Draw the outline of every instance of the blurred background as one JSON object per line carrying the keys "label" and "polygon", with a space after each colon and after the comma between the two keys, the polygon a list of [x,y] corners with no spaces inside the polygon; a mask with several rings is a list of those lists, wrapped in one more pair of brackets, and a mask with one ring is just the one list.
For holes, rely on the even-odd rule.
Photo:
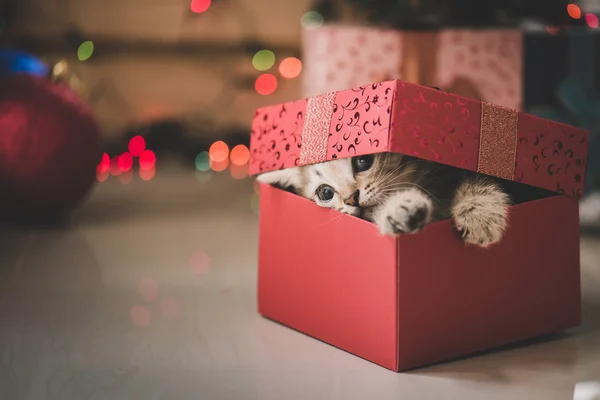
{"label": "blurred background", "polygon": [[[291,336],[255,316],[258,189],[248,174],[250,126],[255,108],[388,79],[406,79],[590,129],[591,135],[586,192],[581,204],[581,225],[594,230],[600,226],[600,96],[600,0],[292,0],[0,0],[0,217],[7,222],[0,230],[0,354],[14,354],[12,362],[0,364],[0,399],[78,398],[84,387],[67,378],[73,374],[100,379],[101,371],[120,371],[106,379],[105,386],[134,398],[144,392],[186,397],[212,390],[207,398],[293,397],[292,388],[304,388],[302,375],[288,374],[297,358],[281,360],[290,347],[316,356],[302,359],[318,371],[350,364],[339,398],[362,391],[365,374],[372,374],[378,390],[397,391],[395,377],[381,378],[373,368],[342,353],[324,362],[316,357],[326,348],[306,338]],[[575,338],[463,362],[464,369],[440,369],[445,376],[479,384],[458,384],[462,398],[479,398],[490,390],[523,398],[569,398],[577,381],[600,378],[594,350],[600,347],[597,318],[590,318]],[[583,237],[582,280],[587,301],[583,317],[598,314],[600,305],[595,287],[600,283],[598,239]],[[156,380],[154,374],[172,360],[182,360],[214,374],[199,380],[185,370],[172,381]],[[434,396],[444,396],[448,387],[401,378]],[[264,373],[237,375],[231,368],[241,365]],[[323,398],[329,391],[324,383],[306,397]],[[227,382],[240,378],[240,393]],[[66,215],[67,223],[56,224],[55,218]],[[80,356],[69,362],[63,352]],[[307,378],[322,382],[317,372]],[[28,338],[16,346],[15,336]],[[92,357],[81,346],[92,348]]]}
{"label": "blurred background", "polygon": [[[149,181],[155,172],[135,173],[141,165],[152,165],[165,158],[201,172],[219,172],[240,179],[246,178],[250,124],[255,108],[395,77],[439,87],[595,130],[597,119],[584,103],[594,103],[599,85],[597,62],[599,1],[513,0],[483,2],[471,0],[305,0],[288,3],[279,1],[210,0],[100,2],[81,0],[0,0],[0,40],[6,73],[29,69],[40,74],[59,74],[89,105],[101,129],[103,152],[96,180],[102,182],[116,179],[126,183],[134,177]],[[407,73],[402,61],[412,57],[400,32],[438,30],[442,39],[428,47],[437,61],[437,73],[427,74],[431,57],[415,55],[421,72]],[[481,45],[483,53],[495,41],[506,41],[506,47],[487,51],[499,69],[484,63],[473,68],[472,81],[466,85],[451,71],[464,69],[470,61],[468,51]],[[443,38],[450,34],[463,35],[463,46],[446,46]],[[499,93],[492,81],[511,87],[506,93]],[[214,155],[208,153],[214,143]],[[573,75],[577,82],[567,81]]]}
{"label": "blurred background", "polygon": [[[246,179],[250,124],[255,108],[395,77],[435,86],[597,131],[597,94],[600,82],[596,60],[600,48],[598,36],[599,1],[523,0],[488,1],[462,0],[305,0],[290,2],[277,1],[209,0],[96,2],[83,0],[0,0],[0,43],[5,76],[19,71],[51,76],[74,89],[93,110],[93,117],[100,125],[103,153],[98,161],[97,182],[118,181],[126,185],[132,180],[151,180],[164,160],[198,171],[200,181],[207,181],[215,172],[239,180]],[[434,41],[410,37],[410,32],[434,31],[440,33]],[[407,60],[415,59],[417,71],[406,71]],[[481,48],[481,64],[470,58]],[[418,54],[411,50],[411,42],[425,49]],[[597,175],[590,171],[588,183],[596,185]]]}

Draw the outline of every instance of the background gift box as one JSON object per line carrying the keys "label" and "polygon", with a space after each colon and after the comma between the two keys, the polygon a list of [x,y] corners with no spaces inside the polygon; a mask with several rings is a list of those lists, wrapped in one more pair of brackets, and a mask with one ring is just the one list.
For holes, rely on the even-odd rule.
{"label": "background gift box", "polygon": [[540,1],[511,0],[507,1],[493,0],[484,2],[473,0],[318,0],[313,7],[323,14],[326,25],[320,23],[304,25],[303,44],[305,67],[304,94],[310,96],[388,79],[401,79],[428,86],[436,86],[454,93],[518,109],[522,102],[521,72],[522,68],[522,36],[517,26],[524,18],[533,17],[555,22],[564,20],[563,2],[559,0]]}
{"label": "background gift box", "polygon": [[515,29],[486,29],[482,30],[452,29],[437,31],[402,31],[359,26],[327,25],[318,29],[308,29],[303,32],[303,45],[305,72],[303,86],[306,97],[389,79],[399,79],[430,86],[437,86],[447,91],[517,109],[521,108],[522,96],[522,33]]}

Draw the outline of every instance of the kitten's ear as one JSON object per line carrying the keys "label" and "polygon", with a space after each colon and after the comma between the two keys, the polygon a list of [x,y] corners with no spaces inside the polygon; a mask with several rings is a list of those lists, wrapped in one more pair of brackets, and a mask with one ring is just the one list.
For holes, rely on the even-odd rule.
{"label": "kitten's ear", "polygon": [[296,192],[300,189],[301,185],[301,170],[298,168],[290,168],[274,171],[264,173],[257,176],[257,181],[264,183],[269,184],[276,187],[294,192]]}

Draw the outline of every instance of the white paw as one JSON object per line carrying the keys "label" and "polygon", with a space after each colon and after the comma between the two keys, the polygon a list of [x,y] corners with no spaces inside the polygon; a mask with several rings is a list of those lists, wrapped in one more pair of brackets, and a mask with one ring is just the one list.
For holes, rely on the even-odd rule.
{"label": "white paw", "polygon": [[508,225],[508,214],[509,200],[506,194],[501,191],[494,188],[494,190],[486,190],[484,193],[472,194],[460,198],[453,207],[452,212],[455,225],[465,242],[482,247],[487,247],[500,241]]}
{"label": "white paw", "polygon": [[386,199],[375,214],[374,221],[378,226],[382,234],[394,236],[405,233],[415,233],[420,231],[429,221],[431,216],[432,204],[431,199],[417,189],[409,189],[394,194]]}

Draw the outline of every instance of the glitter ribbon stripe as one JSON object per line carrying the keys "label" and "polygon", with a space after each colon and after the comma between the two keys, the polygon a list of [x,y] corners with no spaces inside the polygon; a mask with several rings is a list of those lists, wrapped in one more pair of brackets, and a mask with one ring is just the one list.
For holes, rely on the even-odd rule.
{"label": "glitter ribbon stripe", "polygon": [[300,165],[308,165],[326,161],[327,157],[327,147],[330,127],[335,101],[335,93],[329,93],[311,98],[307,102],[304,125],[302,133],[302,144],[300,156]]}
{"label": "glitter ribbon stripe", "polygon": [[492,176],[509,180],[514,180],[515,165],[517,144],[518,112],[507,108],[496,106],[482,101],[480,144],[477,172]]}

